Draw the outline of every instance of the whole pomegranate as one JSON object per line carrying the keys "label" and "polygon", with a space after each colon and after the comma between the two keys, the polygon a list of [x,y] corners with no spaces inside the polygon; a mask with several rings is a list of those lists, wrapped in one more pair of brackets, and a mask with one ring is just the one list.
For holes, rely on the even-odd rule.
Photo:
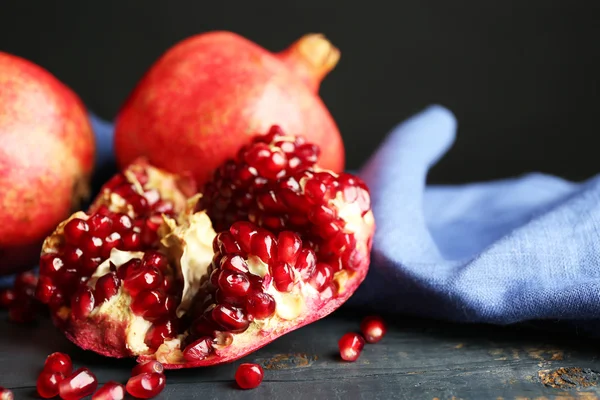
{"label": "whole pomegranate", "polygon": [[140,156],[146,157],[153,165],[175,173],[191,172],[200,185],[209,180],[214,170],[221,164],[234,156],[239,148],[250,141],[256,132],[264,132],[274,124],[278,124],[289,134],[300,135],[320,147],[322,155],[321,166],[336,173],[344,169],[344,147],[336,124],[317,93],[322,79],[336,64],[341,54],[323,35],[310,34],[303,37],[282,52],[272,53],[235,33],[218,31],[193,36],[177,44],[166,52],[148,71],[123,106],[117,118],[115,132],[115,148],[120,165],[125,166]]}
{"label": "whole pomegranate", "polygon": [[16,56],[0,52],[0,274],[5,274],[36,265],[43,239],[89,195],[88,183],[93,166],[95,151],[94,139],[84,106],[76,95],[47,71],[32,63]]}
{"label": "whole pomegranate", "polygon": [[88,211],[76,213],[60,224],[44,243],[37,292],[44,295],[38,299],[49,305],[53,321],[78,346],[112,357],[137,356],[139,362],[159,361],[168,369],[213,365],[233,361],[267,344],[286,333],[328,315],[347,300],[367,275],[374,224],[368,189],[357,177],[321,169],[318,165],[319,147],[300,137],[286,135],[278,126],[239,149],[238,155],[218,167],[211,180],[197,193],[193,178],[179,176],[154,167],[142,159],[134,161],[129,167],[106,183]]}

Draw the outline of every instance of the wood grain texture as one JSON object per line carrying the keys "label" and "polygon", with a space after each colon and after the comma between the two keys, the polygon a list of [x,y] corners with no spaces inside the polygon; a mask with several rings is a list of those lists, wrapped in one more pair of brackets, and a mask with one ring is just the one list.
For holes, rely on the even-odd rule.
{"label": "wood grain texture", "polygon": [[[552,335],[530,329],[448,324],[440,322],[396,317],[386,337],[379,344],[368,345],[356,363],[341,362],[337,354],[337,339],[346,332],[357,329],[363,315],[353,310],[340,310],[330,317],[287,335],[244,359],[232,364],[193,370],[167,372],[167,387],[159,399],[251,399],[274,398],[297,399],[403,399],[454,400],[462,399],[523,400],[585,400],[600,399],[597,373],[600,369],[598,347],[594,341],[574,336]],[[46,318],[32,326],[18,326],[6,322],[6,312],[0,312],[0,385],[12,388],[17,399],[36,399],[35,380],[47,354],[56,351],[65,351],[72,355],[76,367],[85,365],[93,371],[101,382],[127,380],[134,361],[107,359],[78,349],[57,332]],[[265,369],[265,380],[258,389],[247,391],[238,390],[233,381],[235,369],[242,362],[259,362]]]}

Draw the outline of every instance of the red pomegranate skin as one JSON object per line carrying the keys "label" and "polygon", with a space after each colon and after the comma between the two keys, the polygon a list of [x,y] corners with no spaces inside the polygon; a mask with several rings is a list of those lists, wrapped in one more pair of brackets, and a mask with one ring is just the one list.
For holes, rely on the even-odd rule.
{"label": "red pomegranate skin", "polygon": [[87,183],[92,171],[95,152],[94,138],[85,108],[77,95],[47,71],[27,60],[10,54],[0,52],[0,147],[0,275],[31,267],[38,261],[42,241],[89,193]]}
{"label": "red pomegranate skin", "polygon": [[147,157],[152,164],[174,173],[191,172],[200,185],[209,180],[214,170],[227,159],[233,157],[241,146],[249,142],[253,135],[267,131],[275,123],[291,134],[301,135],[321,148],[321,167],[337,172],[343,171],[345,160],[343,142],[335,121],[317,94],[320,82],[339,60],[340,52],[321,35],[306,35],[281,52],[273,53],[234,33],[223,31],[215,31],[190,37],[172,47],[153,65],[138,84],[121,109],[116,122],[115,147],[119,163],[124,166],[140,156]]}

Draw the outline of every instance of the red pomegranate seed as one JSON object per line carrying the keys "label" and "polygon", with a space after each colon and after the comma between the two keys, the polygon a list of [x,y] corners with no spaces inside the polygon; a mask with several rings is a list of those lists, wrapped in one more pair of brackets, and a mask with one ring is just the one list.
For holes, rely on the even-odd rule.
{"label": "red pomegranate seed", "polygon": [[292,267],[288,264],[284,262],[275,262],[271,267],[271,272],[273,277],[273,281],[275,286],[278,291],[283,292],[289,292],[293,287],[294,275]]}
{"label": "red pomegranate seed", "polygon": [[35,296],[40,302],[44,304],[48,304],[54,293],[56,289],[51,279],[47,276],[41,276],[39,279],[37,287],[36,286]]}
{"label": "red pomegranate seed", "polygon": [[244,273],[244,274],[248,272],[248,265],[245,259],[238,255],[227,255],[222,257],[220,261],[220,265],[221,269],[226,270],[234,271],[235,272]]}
{"label": "red pomegranate seed", "polygon": [[168,268],[168,260],[165,255],[155,251],[147,251],[144,255],[142,262],[143,265],[147,267],[155,267],[159,269],[163,273],[167,272]]}
{"label": "red pomegranate seed", "polygon": [[65,376],[61,373],[43,370],[38,377],[36,385],[38,394],[43,398],[53,398],[59,394],[59,383],[64,380]]}
{"label": "red pomegranate seed", "polygon": [[72,317],[77,320],[87,318],[94,308],[95,304],[95,299],[91,289],[86,285],[80,287],[72,298],[71,303]]}
{"label": "red pomegranate seed", "polygon": [[328,264],[324,263],[318,263],[315,270],[313,275],[310,281],[310,283],[315,289],[320,291],[329,283],[330,283],[333,278],[333,273],[332,269]]}
{"label": "red pomegranate seed", "polygon": [[14,400],[14,395],[12,391],[6,388],[0,386],[0,400]]}
{"label": "red pomegranate seed", "polygon": [[213,249],[218,250],[222,253],[239,254],[241,249],[236,241],[230,232],[220,232],[215,238],[213,242]]}
{"label": "red pomegranate seed", "polygon": [[123,287],[128,290],[131,295],[134,296],[138,293],[145,290],[149,290],[157,288],[163,284],[163,275],[158,268],[154,267],[147,268],[141,266],[140,270],[129,275],[124,280]]}
{"label": "red pomegranate seed", "polygon": [[369,316],[364,318],[360,325],[360,329],[367,343],[376,343],[380,341],[386,333],[387,329],[386,325],[384,321],[381,317],[377,316]]}
{"label": "red pomegranate seed", "polygon": [[147,213],[149,209],[149,205],[147,199],[144,197],[138,194],[134,194],[126,199],[128,203],[132,206],[137,213],[142,215]]}
{"label": "red pomegranate seed", "polygon": [[300,238],[296,233],[288,231],[282,231],[278,236],[278,260],[283,262],[290,263],[294,263],[300,252],[302,246],[302,242]]}
{"label": "red pomegranate seed", "polygon": [[118,293],[119,288],[121,284],[120,280],[115,272],[110,272],[103,276],[98,279],[95,286],[94,295],[96,304],[99,305],[105,301],[109,300]]}
{"label": "red pomegranate seed", "polygon": [[64,233],[66,242],[73,245],[77,245],[80,241],[83,236],[90,230],[89,226],[87,222],[81,219],[77,218],[72,218],[64,227]]}
{"label": "red pomegranate seed", "polygon": [[195,336],[209,336],[214,335],[214,332],[222,329],[216,323],[210,316],[211,311],[209,311],[198,318],[191,324],[190,328],[190,332]]}
{"label": "red pomegranate seed", "polygon": [[81,248],[88,257],[97,257],[101,255],[102,245],[103,247],[103,242],[100,237],[94,236],[85,235],[81,240]]}
{"label": "red pomegranate seed", "polygon": [[189,362],[199,361],[204,359],[211,353],[212,349],[212,337],[203,337],[193,342],[184,349],[183,353],[183,357]]}
{"label": "red pomegranate seed", "polygon": [[129,394],[137,398],[148,399],[157,396],[164,388],[166,383],[166,379],[164,375],[160,373],[144,373],[130,378],[126,385],[126,389]]}
{"label": "red pomegranate seed", "polygon": [[45,371],[55,372],[63,374],[65,376],[70,376],[72,371],[72,361],[69,355],[60,352],[56,352],[49,355],[46,360],[44,366]]}
{"label": "red pomegranate seed", "polygon": [[55,290],[54,294],[53,295],[48,304],[49,308],[52,310],[56,310],[60,307],[65,303],[64,296],[61,291]]}
{"label": "red pomegranate seed", "polygon": [[271,316],[275,313],[276,307],[276,303],[273,297],[266,293],[254,293],[250,295],[246,298],[246,312],[250,315],[255,319],[263,319],[267,318]]}
{"label": "red pomegranate seed", "polygon": [[174,325],[171,321],[168,321],[163,323],[154,325],[150,328],[146,334],[145,339],[145,343],[148,347],[152,349],[156,349],[168,338],[172,338],[176,336],[176,331]]}
{"label": "red pomegranate seed", "polygon": [[40,275],[44,275],[46,276],[53,277],[63,268],[64,264],[62,259],[58,256],[54,254],[44,254],[40,260]]}
{"label": "red pomegranate seed", "polygon": [[139,250],[141,246],[142,242],[141,236],[140,232],[130,231],[123,234],[122,237],[122,249],[128,251]]}
{"label": "red pomegranate seed", "polygon": [[14,290],[12,289],[2,289],[4,290],[0,290],[0,307],[4,308],[8,308],[12,305],[16,298],[16,294]]}
{"label": "red pomegranate seed", "polygon": [[168,313],[164,306],[165,304],[165,296],[160,292],[156,290],[141,291],[133,300],[130,307],[133,313],[148,320],[154,320],[164,316]]}
{"label": "red pomegranate seed", "polygon": [[93,394],[98,386],[98,382],[96,377],[88,368],[80,368],[71,375],[59,383],[59,394],[62,400],[78,400]]}
{"label": "red pomegranate seed", "polygon": [[77,268],[82,260],[83,256],[83,251],[78,247],[70,245],[66,245],[63,250],[62,258],[67,265],[72,268]]}
{"label": "red pomegranate seed", "polygon": [[299,271],[301,275],[303,280],[309,279],[314,273],[316,266],[316,257],[315,253],[311,250],[307,249],[302,249],[300,253],[295,264],[295,268]]}
{"label": "red pomegranate seed", "polygon": [[235,307],[242,307],[245,303],[245,297],[227,296],[222,290],[218,289],[215,293],[214,297],[216,301],[216,303],[221,304],[227,304],[231,305]]}
{"label": "red pomegranate seed", "polygon": [[125,397],[125,387],[121,384],[113,381],[109,381],[102,386],[98,391],[93,394],[92,400],[123,400]]}
{"label": "red pomegranate seed", "polygon": [[341,358],[346,361],[350,361],[352,362],[357,360],[365,344],[365,340],[359,335],[355,333],[347,333],[341,337],[338,343]]}
{"label": "red pomegranate seed", "polygon": [[133,368],[131,376],[136,376],[145,373],[163,373],[164,369],[163,364],[156,360],[152,360],[138,365]]}
{"label": "red pomegranate seed", "polygon": [[242,250],[247,253],[251,251],[251,239],[254,234],[256,234],[256,227],[254,224],[244,221],[240,221],[234,223],[230,228],[230,232],[234,235]]}
{"label": "red pomegranate seed", "polygon": [[249,326],[249,322],[246,316],[242,310],[238,308],[227,305],[219,304],[212,311],[212,317],[216,323],[220,325],[227,330],[236,333],[244,332]]}
{"label": "red pomegranate seed", "polygon": [[275,238],[273,234],[268,231],[264,229],[259,229],[256,234],[252,236],[251,243],[251,253],[259,257],[264,263],[269,263],[271,259],[277,254],[277,246]]}
{"label": "red pomegranate seed", "polygon": [[235,272],[226,270],[221,270],[218,279],[218,286],[225,296],[241,297],[245,296],[250,288],[250,282],[245,274]]}
{"label": "red pomegranate seed", "polygon": [[263,369],[260,365],[256,364],[248,363],[242,363],[238,368],[235,374],[235,379],[237,383],[241,389],[252,389],[257,387],[261,384],[264,377],[264,373]]}
{"label": "red pomegranate seed", "polygon": [[88,223],[90,227],[90,231],[92,232],[94,236],[100,237],[104,237],[111,233],[112,229],[112,220],[108,216],[96,213],[89,218]]}
{"label": "red pomegranate seed", "polygon": [[102,260],[102,258],[98,257],[94,257],[90,258],[84,257],[82,261],[80,266],[79,271],[82,276],[90,276],[96,271],[97,267],[101,264]]}
{"label": "red pomegranate seed", "polygon": [[122,246],[122,242],[121,235],[117,232],[113,232],[107,236],[104,241],[101,252],[101,256],[104,258],[110,258],[110,253],[113,248],[117,248]]}
{"label": "red pomegranate seed", "polygon": [[113,228],[116,232],[123,233],[129,231],[133,226],[133,222],[129,216],[125,214],[117,214],[117,215],[113,220]]}

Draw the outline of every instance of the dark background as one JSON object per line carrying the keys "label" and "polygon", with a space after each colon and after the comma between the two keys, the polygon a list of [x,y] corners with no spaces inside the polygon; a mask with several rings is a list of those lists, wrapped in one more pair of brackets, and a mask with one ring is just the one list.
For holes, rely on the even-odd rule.
{"label": "dark background", "polygon": [[273,51],[279,51],[306,32],[323,32],[343,51],[340,63],[322,85],[321,94],[345,136],[349,168],[358,168],[395,124],[433,102],[452,109],[459,121],[459,136],[454,148],[431,173],[431,182],[461,182],[507,177],[538,170],[578,181],[600,171],[597,153],[600,122],[596,117],[600,99],[596,93],[600,72],[600,1],[447,1],[400,0],[380,3],[318,0],[253,2],[215,1],[16,1],[0,1],[0,50],[20,55],[44,66],[79,93],[88,106],[103,118],[114,118],[120,104],[147,68],[169,47],[187,36],[208,30],[223,29],[235,31]]}

